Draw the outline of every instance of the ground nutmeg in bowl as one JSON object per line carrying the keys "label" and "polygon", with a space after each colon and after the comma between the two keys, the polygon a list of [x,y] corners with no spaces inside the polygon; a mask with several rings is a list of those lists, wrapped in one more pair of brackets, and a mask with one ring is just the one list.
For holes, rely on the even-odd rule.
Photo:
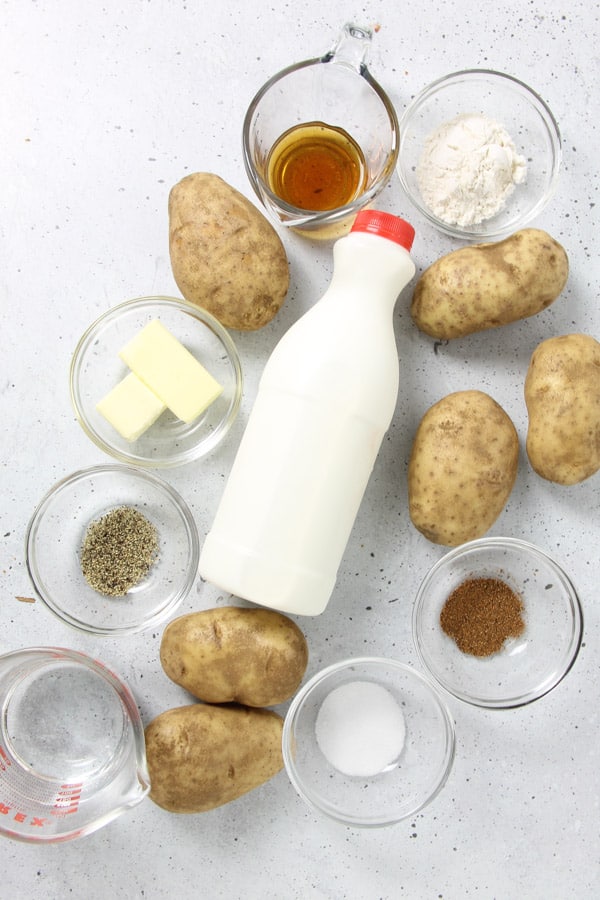
{"label": "ground nutmeg in bowl", "polygon": [[523,633],[525,626],[523,615],[524,607],[521,598],[511,587],[499,578],[489,577],[476,577],[465,580],[452,591],[445,602],[440,614],[440,623],[444,632],[453,639],[462,652],[479,657],[487,657],[501,650],[507,639],[519,637]]}

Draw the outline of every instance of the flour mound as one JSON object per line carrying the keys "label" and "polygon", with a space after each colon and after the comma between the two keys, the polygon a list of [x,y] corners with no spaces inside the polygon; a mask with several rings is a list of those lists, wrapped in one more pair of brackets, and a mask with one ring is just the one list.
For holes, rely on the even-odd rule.
{"label": "flour mound", "polygon": [[448,224],[466,227],[479,224],[500,212],[517,185],[525,180],[527,168],[525,158],[517,153],[514,142],[501,124],[483,115],[463,114],[443,124],[427,138],[416,172],[419,188],[424,202],[437,217]]}

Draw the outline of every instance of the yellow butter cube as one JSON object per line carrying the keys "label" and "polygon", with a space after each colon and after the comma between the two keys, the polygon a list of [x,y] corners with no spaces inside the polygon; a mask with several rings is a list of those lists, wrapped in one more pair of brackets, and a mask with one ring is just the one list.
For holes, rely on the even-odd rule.
{"label": "yellow butter cube", "polygon": [[166,404],[139,379],[135,373],[130,372],[107,394],[97,403],[96,408],[104,417],[121,435],[127,442],[133,442],[143,434],[158,418],[166,408]]}
{"label": "yellow butter cube", "polygon": [[223,388],[199,362],[168,330],[159,320],[155,318],[123,347],[119,354],[121,358],[152,392],[156,394],[177,417],[187,423],[198,417],[222,392]]}

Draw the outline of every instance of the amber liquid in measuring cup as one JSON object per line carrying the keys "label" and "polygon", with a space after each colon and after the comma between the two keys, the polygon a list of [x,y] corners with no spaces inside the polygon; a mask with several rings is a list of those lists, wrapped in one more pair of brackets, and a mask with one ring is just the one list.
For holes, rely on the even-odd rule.
{"label": "amber liquid in measuring cup", "polygon": [[366,186],[367,167],[364,155],[358,145],[344,129],[319,122],[312,122],[295,126],[282,134],[271,149],[267,162],[267,178],[270,188],[280,199],[297,208],[312,211],[332,210],[345,206],[361,194]]}

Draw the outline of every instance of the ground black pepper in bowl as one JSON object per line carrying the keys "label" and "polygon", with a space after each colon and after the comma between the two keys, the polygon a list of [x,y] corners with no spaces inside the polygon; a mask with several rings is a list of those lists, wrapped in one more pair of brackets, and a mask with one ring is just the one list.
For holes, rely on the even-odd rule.
{"label": "ground black pepper in bowl", "polygon": [[107,463],[76,471],[56,483],[39,502],[28,525],[26,540],[26,564],[35,592],[51,612],[71,627],[97,635],[127,635],[153,628],[170,617],[190,591],[197,576],[199,553],[199,538],[193,515],[185,500],[166,482],[151,472],[115,463]]}
{"label": "ground black pepper in bowl", "polygon": [[157,529],[137,509],[127,506],[122,506],[111,510],[90,524],[84,537],[81,552],[81,566],[84,577],[92,588],[105,596],[122,597],[145,578],[157,559],[159,546]]}

